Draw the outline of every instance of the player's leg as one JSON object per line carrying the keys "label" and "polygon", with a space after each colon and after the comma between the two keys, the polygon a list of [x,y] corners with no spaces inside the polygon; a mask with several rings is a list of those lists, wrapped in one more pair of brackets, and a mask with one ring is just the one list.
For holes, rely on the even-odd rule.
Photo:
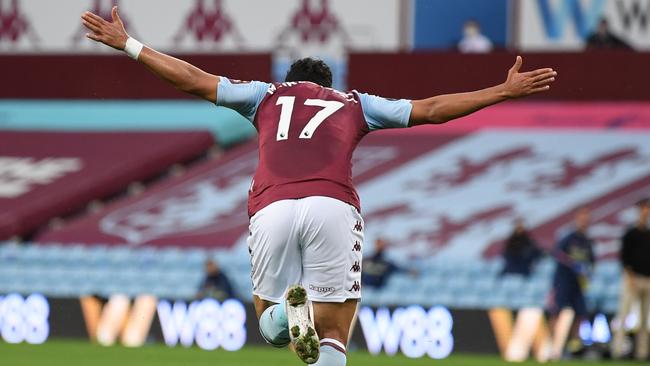
{"label": "player's leg", "polygon": [[363,220],[355,208],[341,201],[325,197],[310,197],[304,200],[298,215],[306,220],[302,239],[303,271],[302,282],[314,306],[314,314],[315,326],[321,342],[320,351],[321,355],[316,365],[323,366],[341,366],[346,364],[345,352],[351,324],[360,298],[360,291],[363,233]]}
{"label": "player's leg", "polygon": [[351,299],[341,303],[332,303],[320,302],[314,303],[315,324],[317,332],[320,337],[320,357],[315,366],[338,366],[346,364],[346,349],[350,334],[351,325],[357,309],[358,299]]}
{"label": "player's leg", "polygon": [[639,276],[637,276],[636,280],[639,284],[639,288],[640,314],[640,324],[639,331],[637,336],[636,355],[635,355],[638,360],[646,360],[649,355],[650,342],[648,331],[648,318],[650,311],[650,280]]}
{"label": "player's leg", "polygon": [[573,320],[573,311],[571,311],[572,316],[567,316],[568,313],[564,310],[572,307],[571,296],[570,290],[566,284],[557,278],[553,282],[553,287],[549,299],[548,310],[550,317],[550,326],[552,338],[552,344],[551,359],[556,360],[561,359],[568,335],[570,331]]}
{"label": "player's leg", "polygon": [[550,333],[553,339],[555,335],[554,332],[557,319],[561,309],[558,303],[558,297],[557,295],[558,287],[554,281],[552,286],[547,297],[546,312],[548,316],[548,321]]}
{"label": "player's leg", "polygon": [[274,305],[277,305],[277,303],[270,301],[265,300],[259,297],[260,296],[253,295],[253,303],[256,313],[258,319],[260,319],[265,310]]}
{"label": "player's leg", "polygon": [[302,271],[301,264],[301,256],[294,216],[295,208],[295,200],[283,200],[271,204],[254,215],[250,220],[248,244],[251,257],[254,307],[259,320],[260,332],[264,339],[270,344],[277,347],[282,347],[289,344],[288,324],[286,315],[284,298],[286,290],[289,286],[300,281]]}
{"label": "player's leg", "polygon": [[583,350],[584,349],[584,345],[579,335],[579,329],[582,322],[587,319],[589,315],[586,304],[582,288],[578,285],[576,285],[573,290],[574,292],[572,300],[572,307],[575,313],[569,336],[569,340],[567,347],[570,353],[574,354]]}
{"label": "player's leg", "polygon": [[623,356],[623,352],[625,333],[625,320],[630,312],[632,303],[637,296],[635,290],[625,278],[624,278],[619,301],[618,311],[617,316],[618,320],[618,325],[614,330],[614,335],[612,345],[612,356],[615,358],[619,358]]}

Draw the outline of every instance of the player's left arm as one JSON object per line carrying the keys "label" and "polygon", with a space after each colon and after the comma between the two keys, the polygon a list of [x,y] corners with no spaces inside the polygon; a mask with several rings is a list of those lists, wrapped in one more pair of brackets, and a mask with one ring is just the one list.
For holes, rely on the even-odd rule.
{"label": "player's left arm", "polygon": [[552,251],[551,254],[554,259],[558,262],[572,269],[575,269],[575,265],[576,263],[568,254],[570,242],[570,236],[567,235],[560,240]]}
{"label": "player's left arm", "polygon": [[[136,59],[153,73],[182,91],[215,103],[217,99],[217,91],[220,80],[218,76],[208,73],[184,61],[156,51],[144,46]],[[127,33],[117,11],[117,5],[112,8],[112,22],[107,21],[97,15],[90,12],[83,13],[82,18],[83,25],[91,32],[85,35],[95,41],[100,42],[119,50],[124,50],[130,37]]]}
{"label": "player's left arm", "polygon": [[509,71],[506,81],[499,85],[476,91],[470,92],[435,96],[430,98],[412,101],[412,108],[409,120],[409,126],[413,126],[425,124],[439,124],[468,115],[486,107],[511,99],[519,98],[546,91],[550,89],[550,85],[556,78],[557,72],[550,68],[543,68],[528,72],[520,72],[523,61],[521,56],[517,56],[515,63]]}

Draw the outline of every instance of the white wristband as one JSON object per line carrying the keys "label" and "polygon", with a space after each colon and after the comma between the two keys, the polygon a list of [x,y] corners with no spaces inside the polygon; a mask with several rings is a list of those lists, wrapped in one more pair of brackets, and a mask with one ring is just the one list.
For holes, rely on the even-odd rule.
{"label": "white wristband", "polygon": [[137,60],[144,46],[141,42],[138,41],[133,38],[129,37],[126,42],[125,49],[124,47],[124,52],[131,58],[135,60]]}

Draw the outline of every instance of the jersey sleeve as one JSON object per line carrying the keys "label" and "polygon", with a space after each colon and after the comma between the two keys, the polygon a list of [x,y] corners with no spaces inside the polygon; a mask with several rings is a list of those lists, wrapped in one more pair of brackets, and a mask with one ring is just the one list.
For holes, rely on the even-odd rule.
{"label": "jersey sleeve", "polygon": [[216,105],[225,107],[234,110],[252,122],[255,117],[256,112],[259,105],[266,94],[271,84],[257,81],[245,82],[234,82],[229,79],[224,77],[220,77],[220,81],[217,88],[217,98]]}
{"label": "jersey sleeve", "polygon": [[358,93],[365,119],[371,131],[380,129],[393,128],[401,128],[408,127],[412,106],[411,101],[404,99],[394,100],[363,93]]}

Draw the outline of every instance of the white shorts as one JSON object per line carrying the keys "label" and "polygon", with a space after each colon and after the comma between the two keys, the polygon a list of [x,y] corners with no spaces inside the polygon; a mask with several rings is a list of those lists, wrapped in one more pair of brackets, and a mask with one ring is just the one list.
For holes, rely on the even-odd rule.
{"label": "white shorts", "polygon": [[283,301],[286,289],[291,285],[300,284],[306,289],[311,300],[319,302],[343,302],[349,299],[360,299],[361,273],[363,234],[363,220],[356,208],[339,200],[327,197],[314,196],[300,199],[283,200],[272,203],[258,212],[250,219],[248,245],[251,258],[252,270],[253,294],[265,300],[277,303]]}

